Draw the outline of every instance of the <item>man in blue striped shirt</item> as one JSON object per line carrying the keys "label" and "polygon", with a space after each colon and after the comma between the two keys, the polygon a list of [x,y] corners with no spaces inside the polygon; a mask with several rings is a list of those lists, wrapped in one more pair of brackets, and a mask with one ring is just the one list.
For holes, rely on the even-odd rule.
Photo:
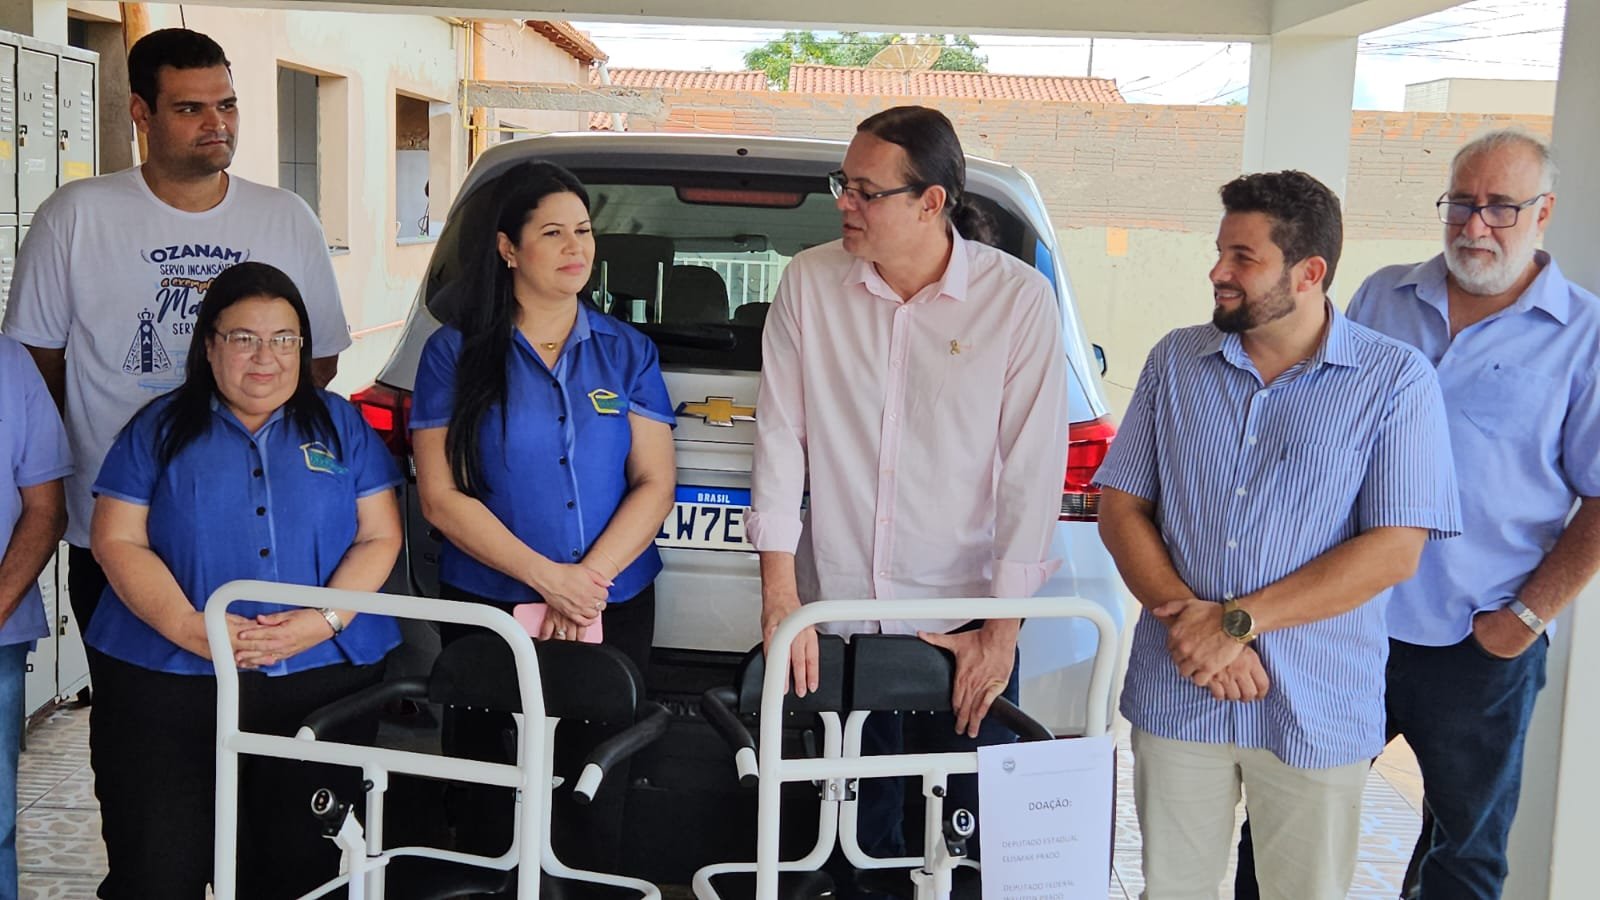
{"label": "man in blue striped shirt", "polygon": [[1326,299],[1343,239],[1338,200],[1325,186],[1301,172],[1245,175],[1223,187],[1212,323],[1171,332],[1150,353],[1118,437],[1095,480],[1102,486],[1101,533],[1141,611],[1120,708],[1134,726],[1135,784],[1149,900],[1214,897],[1226,870],[1234,814],[1243,786],[1256,830],[1256,865],[1264,896],[1281,900],[1343,899],[1353,876],[1359,832],[1359,807],[1367,766],[1384,742],[1384,664],[1388,649],[1383,602],[1390,587],[1412,575],[1426,538],[1457,534],[1460,519],[1443,402],[1433,369],[1418,351],[1345,319]]}

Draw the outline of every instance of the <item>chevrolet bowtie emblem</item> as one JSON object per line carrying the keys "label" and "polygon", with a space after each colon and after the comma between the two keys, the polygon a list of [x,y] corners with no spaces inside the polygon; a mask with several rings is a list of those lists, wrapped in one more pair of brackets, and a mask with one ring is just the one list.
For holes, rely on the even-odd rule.
{"label": "chevrolet bowtie emblem", "polygon": [[676,411],[676,416],[699,416],[708,425],[722,427],[732,427],[736,421],[755,422],[755,407],[738,405],[729,397],[708,396],[703,402],[692,403],[686,402],[680,404]]}

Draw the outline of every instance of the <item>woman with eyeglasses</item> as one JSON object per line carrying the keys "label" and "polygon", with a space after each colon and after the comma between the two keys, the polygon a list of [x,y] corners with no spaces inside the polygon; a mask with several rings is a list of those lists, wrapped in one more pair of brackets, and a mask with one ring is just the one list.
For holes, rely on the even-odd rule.
{"label": "woman with eyeglasses", "polygon": [[[291,279],[273,266],[246,261],[216,276],[197,311],[184,384],[140,409],[119,434],[97,478],[90,547],[109,579],[85,641],[106,657],[96,679],[90,742],[110,873],[100,888],[101,898],[202,898],[212,873],[217,685],[202,616],[210,594],[229,580],[249,579],[370,591],[382,587],[401,544],[396,463],[350,403],[315,387],[310,374],[313,346],[305,304]],[[385,655],[400,642],[397,624],[387,617],[241,601],[229,609],[232,663],[240,669],[241,725],[246,730],[292,736],[308,712],[381,680]],[[314,789],[328,786],[344,797],[359,797],[358,771],[248,756],[242,761],[239,809],[240,897],[282,898],[300,895],[337,874],[338,850],[320,834],[307,806]],[[348,734],[340,740],[372,739],[374,721]]]}

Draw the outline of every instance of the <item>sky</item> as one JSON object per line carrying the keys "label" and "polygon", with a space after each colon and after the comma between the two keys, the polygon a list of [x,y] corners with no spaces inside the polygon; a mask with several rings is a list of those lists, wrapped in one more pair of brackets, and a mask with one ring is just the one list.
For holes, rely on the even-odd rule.
{"label": "sky", "polygon": [[[1354,106],[1360,109],[1402,109],[1406,84],[1453,77],[1554,80],[1557,73],[1565,0],[1472,0],[1456,7],[1361,36],[1359,43]],[[1090,39],[974,34],[992,73],[1049,75],[1092,75],[1114,79],[1129,102],[1180,104],[1246,102],[1250,49],[1247,43],[1175,42],[1099,39],[1093,40],[1093,65],[1090,71]],[[698,69],[739,70],[745,52],[781,35],[782,29],[575,22],[609,55],[611,68],[684,68],[684,59],[699,60]]]}

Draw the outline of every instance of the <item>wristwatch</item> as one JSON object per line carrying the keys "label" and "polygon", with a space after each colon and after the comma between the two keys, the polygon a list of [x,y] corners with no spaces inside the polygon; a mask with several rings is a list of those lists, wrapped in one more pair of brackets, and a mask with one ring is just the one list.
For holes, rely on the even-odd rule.
{"label": "wristwatch", "polygon": [[1537,636],[1543,634],[1547,626],[1546,622],[1518,599],[1513,599],[1506,607],[1515,615]]}
{"label": "wristwatch", "polygon": [[1255,625],[1252,615],[1246,610],[1240,607],[1236,600],[1228,600],[1223,603],[1222,627],[1224,632],[1230,637],[1243,644],[1249,644],[1256,639]]}
{"label": "wristwatch", "polygon": [[335,637],[341,634],[346,625],[336,611],[330,608],[322,608],[317,610],[326,621],[330,627]]}

